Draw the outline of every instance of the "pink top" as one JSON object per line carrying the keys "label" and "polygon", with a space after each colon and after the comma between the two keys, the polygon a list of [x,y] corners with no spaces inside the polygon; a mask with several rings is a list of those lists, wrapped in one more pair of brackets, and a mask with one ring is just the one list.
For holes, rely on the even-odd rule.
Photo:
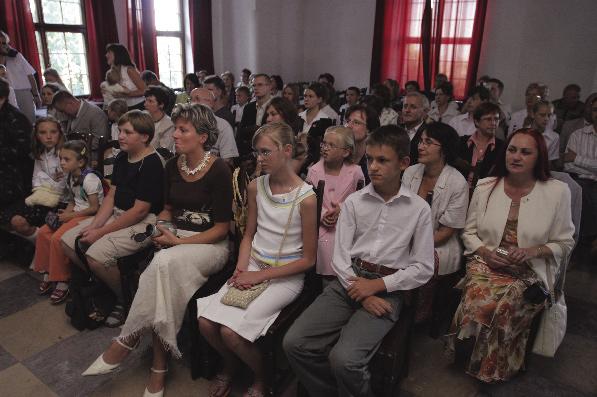
{"label": "pink top", "polygon": [[[322,208],[322,218],[329,211],[333,209],[332,202],[339,204],[343,202],[351,193],[355,192],[359,181],[364,181],[364,176],[360,166],[353,164],[344,164],[337,176],[326,174],[324,170],[323,158],[321,160],[309,168],[306,181],[316,187],[320,180],[325,180],[325,185]],[[319,237],[316,269],[318,274],[327,275],[336,275],[331,266],[331,261],[334,247],[335,227],[328,228],[321,224],[319,228]]]}

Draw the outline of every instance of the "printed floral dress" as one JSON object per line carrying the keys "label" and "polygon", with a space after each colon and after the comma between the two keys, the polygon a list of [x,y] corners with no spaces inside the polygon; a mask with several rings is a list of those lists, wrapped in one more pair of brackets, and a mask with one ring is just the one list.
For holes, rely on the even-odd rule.
{"label": "printed floral dress", "polygon": [[[473,256],[467,261],[465,282],[462,299],[454,317],[447,339],[447,347],[448,353],[454,354],[454,346],[456,341],[474,337],[474,346],[465,372],[485,382],[491,382],[507,380],[517,373],[523,365],[532,320],[542,309],[545,303],[535,304],[526,302],[523,297],[523,293],[528,286],[541,281],[527,263],[493,270],[477,256]],[[512,202],[510,215],[507,221],[500,246],[506,249],[517,246],[518,209],[513,209],[520,203]]]}

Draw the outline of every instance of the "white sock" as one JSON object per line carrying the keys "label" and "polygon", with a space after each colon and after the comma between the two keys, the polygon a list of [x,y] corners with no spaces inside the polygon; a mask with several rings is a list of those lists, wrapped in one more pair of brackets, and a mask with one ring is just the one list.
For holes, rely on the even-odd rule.
{"label": "white sock", "polygon": [[46,282],[49,280],[49,274],[47,273],[43,273],[43,281]]}
{"label": "white sock", "polygon": [[65,282],[58,282],[55,288],[55,289],[63,291],[65,291],[69,289],[69,284]]}

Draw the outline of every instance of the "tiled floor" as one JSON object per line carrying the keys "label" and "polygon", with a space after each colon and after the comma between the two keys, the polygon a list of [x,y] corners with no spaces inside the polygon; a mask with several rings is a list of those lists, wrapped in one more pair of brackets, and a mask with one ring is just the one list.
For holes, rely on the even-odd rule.
{"label": "tiled floor", "polygon": [[[0,396],[120,397],[141,396],[148,376],[151,357],[149,338],[126,360],[124,365],[110,376],[83,377],[79,374],[96,358],[119,331],[108,328],[79,332],[70,325],[64,311],[64,306],[52,306],[47,298],[36,295],[37,280],[26,269],[7,262],[0,262]],[[566,337],[554,360],[532,355],[528,371],[505,384],[490,390],[492,396],[597,396],[597,264],[592,266],[586,262],[574,264],[567,277],[568,328]],[[431,339],[422,333],[416,335],[413,342],[410,376],[402,382],[402,396],[475,396],[480,385],[449,363],[443,354],[442,341]],[[173,360],[170,365],[166,396],[207,396],[207,380],[192,381],[186,362]],[[295,396],[292,385],[284,396]],[[240,397],[241,391],[239,386],[232,394]]]}

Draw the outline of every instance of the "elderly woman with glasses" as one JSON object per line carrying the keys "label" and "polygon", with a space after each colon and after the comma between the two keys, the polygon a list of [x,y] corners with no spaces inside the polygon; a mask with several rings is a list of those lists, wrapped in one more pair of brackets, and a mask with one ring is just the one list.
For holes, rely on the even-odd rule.
{"label": "elderly woman with glasses", "polygon": [[[461,267],[462,250],[459,233],[464,226],[468,204],[468,186],[466,180],[459,171],[452,166],[458,157],[458,134],[453,128],[446,124],[434,122],[425,126],[418,145],[419,162],[406,169],[403,175],[403,184],[428,202],[431,207],[434,234],[435,262],[435,268],[434,277],[423,287],[419,297],[419,308],[417,312],[417,320],[421,322],[429,320],[432,313],[432,307],[447,300],[446,294],[450,291],[445,288],[436,288],[439,280],[452,280],[448,276],[457,272]],[[439,315],[438,310],[434,310],[434,315]]]}
{"label": "elderly woman with glasses", "polygon": [[[197,104],[178,104],[171,115],[176,128],[173,135],[177,156],[168,161],[165,167],[165,209],[157,216],[159,235],[152,240],[161,250],[157,252],[139,280],[139,287],[120,335],[83,375],[98,375],[113,372],[138,343],[143,331],[150,330],[153,337],[153,360],[150,377],[145,395],[159,396],[163,394],[165,375],[167,371],[167,351],[180,358],[176,336],[182,324],[186,306],[193,293],[206,281],[208,276],[222,269],[228,258],[227,236],[231,219],[232,189],[230,170],[224,160],[211,154],[209,150],[216,142],[218,133],[217,124],[212,111],[205,106]],[[168,222],[168,226],[160,226],[159,221]]]}

